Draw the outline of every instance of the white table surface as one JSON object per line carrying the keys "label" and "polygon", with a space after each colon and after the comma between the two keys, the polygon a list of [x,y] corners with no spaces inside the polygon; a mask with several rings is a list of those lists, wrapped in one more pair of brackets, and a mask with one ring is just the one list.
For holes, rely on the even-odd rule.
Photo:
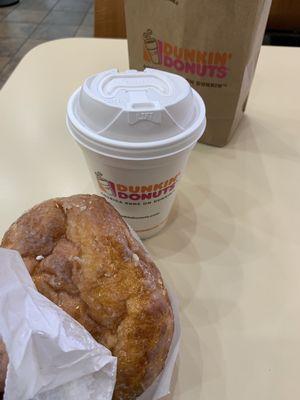
{"label": "white table surface", "polygon": [[[176,206],[169,224],[160,235],[145,242],[157,262],[166,280],[174,285],[181,302],[182,344],[170,399],[191,400],[274,400],[298,399],[300,395],[300,154],[300,49],[292,48],[264,47],[261,52],[246,114],[230,144],[222,149],[200,145],[192,153],[185,177],[180,185]],[[51,197],[95,191],[80,150],[67,133],[65,126],[66,103],[69,96],[88,75],[113,67],[128,69],[126,41],[120,40],[81,39],[65,39],[44,44],[34,49],[24,58],[0,93],[0,236],[23,211],[36,203]]]}

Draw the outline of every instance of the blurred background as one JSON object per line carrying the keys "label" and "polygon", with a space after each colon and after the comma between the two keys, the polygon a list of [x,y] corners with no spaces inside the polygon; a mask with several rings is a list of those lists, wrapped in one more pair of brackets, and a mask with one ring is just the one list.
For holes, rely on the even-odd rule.
{"label": "blurred background", "polygon": [[[69,37],[101,37],[124,38],[126,35],[123,0],[4,0],[0,0],[0,89],[22,58],[34,47],[46,41]],[[273,0],[263,44],[267,45],[288,46],[300,46],[300,0]]]}

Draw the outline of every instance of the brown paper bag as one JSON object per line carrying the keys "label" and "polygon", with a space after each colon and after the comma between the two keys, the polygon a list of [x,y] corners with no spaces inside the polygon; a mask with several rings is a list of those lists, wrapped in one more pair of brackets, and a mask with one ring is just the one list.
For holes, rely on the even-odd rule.
{"label": "brown paper bag", "polygon": [[208,122],[206,132],[201,141],[212,145],[223,146],[228,141],[236,127],[244,111],[257,61],[271,3],[271,0],[125,0],[126,24],[129,48],[130,67],[134,69],[156,68],[183,75],[200,94],[206,103]]}

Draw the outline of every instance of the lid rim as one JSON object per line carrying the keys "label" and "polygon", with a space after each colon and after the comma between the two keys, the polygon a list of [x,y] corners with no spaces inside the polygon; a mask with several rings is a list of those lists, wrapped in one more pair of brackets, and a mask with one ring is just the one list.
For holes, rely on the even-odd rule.
{"label": "lid rim", "polygon": [[113,147],[117,147],[127,149],[136,149],[134,150],[160,147],[166,145],[170,145],[174,143],[179,142],[190,136],[193,131],[200,129],[202,124],[205,119],[206,110],[205,105],[200,95],[192,88],[193,93],[196,97],[198,102],[197,106],[200,114],[196,120],[186,129],[181,133],[175,136],[166,139],[158,140],[154,142],[128,142],[116,140],[101,136],[91,132],[86,127],[81,124],[75,116],[73,105],[74,100],[80,90],[79,87],[72,95],[69,100],[67,110],[67,116],[70,120],[72,124],[81,134],[94,141],[100,144],[110,145]]}
{"label": "lid rim", "polygon": [[[160,159],[170,157],[184,151],[195,144],[203,135],[205,131],[206,125],[206,117],[200,127],[201,129],[201,134],[196,135],[196,137],[188,143],[181,147],[177,145],[173,151],[165,152],[159,156],[159,154],[150,156],[146,154],[151,152],[152,148],[142,150],[149,150],[144,152],[144,156],[137,157],[137,156],[127,157],[122,154],[129,150],[129,152],[138,149],[120,149],[114,148],[115,152],[111,152],[111,153],[103,151],[93,148],[82,141],[74,133],[70,127],[68,119],[66,121],[69,132],[76,142],[80,145],[86,149],[90,151],[109,158],[124,160],[141,161],[145,161],[149,160]],[[117,153],[119,149],[120,153],[118,155]]]}

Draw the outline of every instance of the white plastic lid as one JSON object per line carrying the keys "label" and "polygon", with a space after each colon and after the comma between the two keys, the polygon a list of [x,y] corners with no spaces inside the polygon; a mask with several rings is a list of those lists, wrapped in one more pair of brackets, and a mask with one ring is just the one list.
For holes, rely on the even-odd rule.
{"label": "white plastic lid", "polygon": [[70,132],[79,143],[92,151],[112,157],[126,159],[148,159],[164,157],[181,151],[193,144],[202,136],[206,123],[204,102],[198,93],[192,89],[188,82],[180,76],[162,71],[151,69],[146,69],[142,71],[131,70],[121,73],[114,69],[89,77],[84,83],[71,97],[68,104],[67,121]]}

